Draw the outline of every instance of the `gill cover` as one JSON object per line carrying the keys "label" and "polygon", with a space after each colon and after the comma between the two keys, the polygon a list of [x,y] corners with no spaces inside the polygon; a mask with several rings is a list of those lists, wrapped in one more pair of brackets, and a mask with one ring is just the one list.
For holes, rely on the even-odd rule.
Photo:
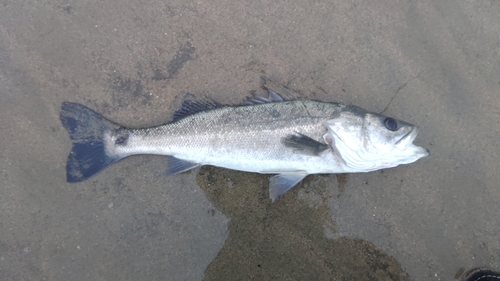
{"label": "gill cover", "polygon": [[413,141],[418,133],[418,129],[413,125],[403,121],[378,114],[368,112],[356,106],[346,106],[343,110],[331,119],[327,121],[328,132],[325,136],[325,140],[329,142],[346,166],[346,172],[365,172],[392,167],[402,164],[408,164],[428,155],[429,153],[426,149],[413,145]]}

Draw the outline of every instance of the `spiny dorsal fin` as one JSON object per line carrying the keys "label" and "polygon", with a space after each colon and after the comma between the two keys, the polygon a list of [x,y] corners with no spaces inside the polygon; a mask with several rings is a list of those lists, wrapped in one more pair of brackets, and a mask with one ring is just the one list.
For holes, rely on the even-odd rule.
{"label": "spiny dorsal fin", "polygon": [[200,112],[208,110],[210,110],[222,107],[223,105],[215,101],[210,100],[206,101],[186,100],[182,103],[182,104],[180,109],[175,112],[173,116],[173,120],[174,122],[179,120],[187,116]]}
{"label": "spiny dorsal fin", "polygon": [[[281,102],[287,100],[293,100],[297,98],[297,93],[287,87],[280,84],[271,79],[262,77],[261,85],[268,92],[268,98],[260,96],[254,93],[253,96],[248,98],[242,105],[254,105],[275,102]],[[194,95],[187,93],[184,97],[180,109],[175,112],[173,116],[173,121],[179,120],[185,117],[202,111],[216,109],[224,106],[225,105],[212,100],[199,100],[193,97]],[[287,97],[286,99],[283,98],[283,94]],[[277,92],[281,92],[282,94],[278,94]]]}

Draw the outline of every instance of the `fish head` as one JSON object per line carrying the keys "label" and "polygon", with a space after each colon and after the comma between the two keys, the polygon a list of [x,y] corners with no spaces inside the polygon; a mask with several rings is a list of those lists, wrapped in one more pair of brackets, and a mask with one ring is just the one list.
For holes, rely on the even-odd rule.
{"label": "fish head", "polygon": [[348,171],[353,172],[364,172],[393,167],[402,164],[409,164],[429,155],[429,151],[425,148],[414,145],[413,142],[418,134],[418,128],[412,124],[386,116],[375,113],[368,112],[356,106],[346,106],[343,110],[331,119],[327,121],[328,132],[325,137],[339,157],[344,161]]}

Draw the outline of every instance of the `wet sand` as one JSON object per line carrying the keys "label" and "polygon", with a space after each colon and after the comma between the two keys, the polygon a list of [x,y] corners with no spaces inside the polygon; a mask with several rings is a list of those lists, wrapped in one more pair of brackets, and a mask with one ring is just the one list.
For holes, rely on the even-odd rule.
{"label": "wet sand", "polygon": [[[459,269],[486,265],[500,270],[499,212],[500,193],[498,168],[500,147],[500,55],[500,4],[496,1],[468,2],[444,1],[356,1],[230,1],[98,1],[0,1],[0,279],[7,280],[306,280],[451,280]],[[311,176],[273,204],[267,198],[267,176],[207,167],[171,177],[164,177],[165,159],[159,156],[135,156],[119,162],[87,181],[76,184],[65,183],[65,163],[72,144],[58,117],[62,101],[81,102],[124,126],[143,127],[169,122],[179,99],[187,93],[235,105],[260,88],[260,76],[267,76],[295,90],[303,98],[350,103],[418,125],[421,131],[415,142],[431,150],[431,156],[410,165],[364,174]]]}

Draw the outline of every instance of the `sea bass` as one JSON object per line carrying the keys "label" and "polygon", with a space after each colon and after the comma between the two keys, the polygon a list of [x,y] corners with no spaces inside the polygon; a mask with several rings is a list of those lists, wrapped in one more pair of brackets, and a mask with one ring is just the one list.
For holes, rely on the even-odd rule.
{"label": "sea bass", "polygon": [[175,114],[172,122],[164,125],[140,129],[130,129],[107,120],[94,111],[80,104],[63,101],[60,116],[62,123],[69,133],[73,146],[68,158],[66,168],[68,182],[79,182],[85,180],[116,161],[132,155],[145,154],[167,155],[167,175],[180,173],[202,165],[209,165],[243,171],[267,174],[275,174],[270,179],[269,195],[272,202],[310,174],[347,173],[368,172],[414,162],[429,155],[429,150],[412,144],[418,133],[418,127],[403,121],[366,111],[356,106],[310,100],[284,100],[274,90],[268,89],[269,98],[255,96],[241,106],[225,106],[213,101],[198,101],[186,100]]}

